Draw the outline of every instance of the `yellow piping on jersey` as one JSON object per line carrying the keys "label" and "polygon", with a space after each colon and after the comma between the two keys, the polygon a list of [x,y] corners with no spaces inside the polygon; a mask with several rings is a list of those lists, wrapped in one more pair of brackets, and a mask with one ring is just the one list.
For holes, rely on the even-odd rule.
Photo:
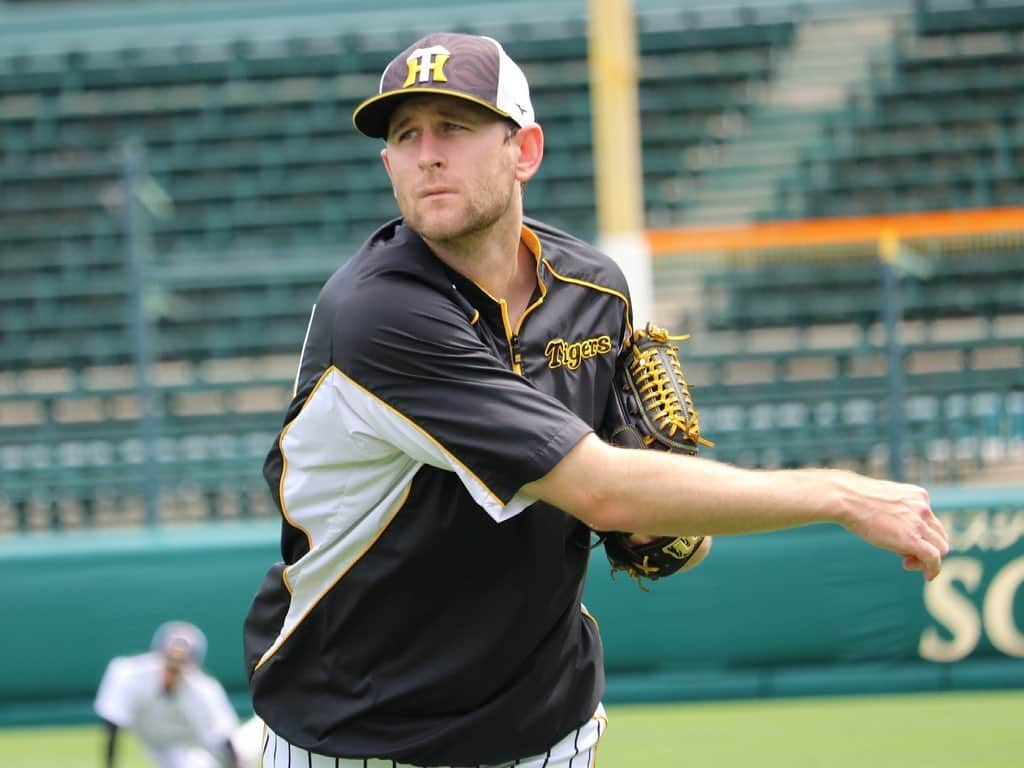
{"label": "yellow piping on jersey", "polygon": [[508,313],[508,306],[505,299],[500,299],[499,302],[501,312],[502,322],[509,347],[512,367],[514,372],[521,375],[522,371],[521,366],[521,360],[518,359],[513,341],[515,333],[512,329]]}
{"label": "yellow piping on jersey", "polygon": [[[296,416],[287,424],[281,432],[277,441],[278,449],[282,459],[282,468],[278,486],[278,494],[282,515],[289,525],[305,534],[307,542],[308,550],[313,548],[312,534],[304,527],[293,520],[288,511],[284,491],[284,485],[288,467],[287,457],[283,444],[285,437],[305,409],[313,399],[317,391],[323,383],[332,368],[328,368],[321,375],[316,384],[310,392]],[[292,592],[286,574],[284,579],[286,587]]]}
{"label": "yellow piping on jersey", "polygon": [[[412,480],[406,486],[405,492],[384,524],[367,545],[338,576],[307,608],[287,634],[277,640],[266,652],[254,668],[254,672],[260,669],[285,643],[300,626],[318,604],[367,553],[388,528],[407,501],[411,492]],[[288,585],[287,572],[291,566],[287,566],[284,570],[283,575]]]}
{"label": "yellow piping on jersey", "polygon": [[539,238],[534,231],[524,224],[521,228],[521,239],[537,260],[539,265],[542,252],[542,247]]}
{"label": "yellow piping on jersey", "polygon": [[476,325],[479,320],[481,316],[479,310],[474,308],[474,316],[470,321],[471,325]]}
{"label": "yellow piping on jersey", "polygon": [[633,329],[629,320],[629,312],[630,304],[625,295],[613,289],[583,280],[577,278],[573,278],[561,275],[556,272],[549,261],[545,259],[544,263],[551,272],[554,277],[564,282],[578,285],[611,295],[617,297],[624,303],[626,310],[626,317],[627,335],[632,337]]}
{"label": "yellow piping on jersey", "polygon": [[332,364],[324,374],[332,372],[336,373],[364,394],[376,401],[419,432],[434,445],[455,464],[459,465],[467,474],[497,502],[503,507],[506,503],[495,493],[467,466],[448,450],[427,431],[400,411],[361,385]]}
{"label": "yellow piping on jersey", "polygon": [[501,300],[502,317],[512,360],[513,371],[518,375],[522,375],[522,358],[520,349],[517,341],[526,317],[543,302],[547,292],[546,286],[541,276],[542,254],[542,245],[536,234],[524,224],[521,229],[521,240],[535,260],[535,279],[540,295],[536,301],[526,307],[513,330],[508,314],[506,300]]}
{"label": "yellow piping on jersey", "polygon": [[299,416],[313,399],[316,393],[329,374],[336,373],[357,389],[380,404],[415,429],[434,445],[454,463],[459,465],[465,472],[501,506],[505,506],[505,502],[478,476],[466,465],[449,451],[428,432],[391,405],[368,390],[332,364],[323,372],[299,412],[282,431],[278,439],[278,445],[282,459],[282,470],[278,488],[282,514],[290,525],[302,531],[306,536],[309,549],[313,548],[312,536],[308,530],[294,521],[288,513],[284,495],[284,484],[287,471],[287,458],[282,444],[285,436]]}
{"label": "yellow piping on jersey", "polygon": [[536,275],[537,283],[540,294],[539,298],[525,309],[516,326],[515,332],[518,336],[526,316],[544,301],[547,293],[547,287],[541,276],[541,266],[544,262],[542,255],[542,245],[537,235],[528,227],[523,224],[521,232],[521,240],[533,256],[536,262]]}
{"label": "yellow piping on jersey", "polygon": [[[542,248],[539,240],[535,233],[524,225],[521,231],[521,240],[536,261],[535,276],[540,293],[540,298],[525,310],[524,316],[542,301],[547,292],[546,286],[541,278],[540,271],[542,260],[541,252]],[[497,304],[503,302],[474,280],[466,278],[485,295]],[[477,318],[470,322],[475,323]]]}
{"label": "yellow piping on jersey", "polygon": [[[419,432],[454,463],[459,465],[482,488],[496,501],[504,507],[504,502],[468,467],[442,445],[425,430],[402,413],[332,365],[325,370],[307,399],[307,403],[311,401],[316,391],[331,372],[336,373],[356,388],[386,408]],[[407,500],[412,488],[410,482],[401,501],[397,504],[393,513],[367,546],[338,577],[309,607],[302,615],[288,634],[276,641],[266,652],[254,668],[255,672],[272,657],[319,602],[366,553],[388,527]],[[310,550],[313,549],[310,534],[303,528],[296,526],[305,532],[310,541]],[[288,566],[283,570],[286,585],[290,585],[287,579]],[[282,495],[282,512],[285,507]],[[284,473],[282,472],[282,492]],[[282,447],[282,460],[284,456]]]}
{"label": "yellow piping on jersey", "polygon": [[[541,278],[540,269],[543,262],[541,254],[542,250],[541,242],[535,233],[524,224],[521,229],[521,240],[535,260],[535,278],[540,294],[539,298],[526,308],[513,330],[508,313],[508,306],[506,300],[497,298],[484,288],[474,281],[470,280],[479,290],[500,305],[503,325],[509,347],[512,367],[515,374],[522,375],[521,359],[513,342],[513,338],[518,336],[527,315],[543,302],[547,292],[546,286]],[[476,314],[470,324],[475,324],[479,318],[479,310]]]}

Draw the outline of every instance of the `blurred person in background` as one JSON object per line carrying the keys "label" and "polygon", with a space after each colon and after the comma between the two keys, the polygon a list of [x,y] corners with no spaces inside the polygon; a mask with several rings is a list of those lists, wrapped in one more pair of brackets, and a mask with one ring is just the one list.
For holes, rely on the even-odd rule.
{"label": "blurred person in background", "polygon": [[256,764],[262,732],[262,722],[254,718],[241,725],[222,685],[202,668],[208,644],[204,633],[194,625],[183,621],[169,621],[155,631],[149,653],[114,658],[109,663],[100,684],[94,706],[97,713],[106,724],[108,737],[103,765],[107,768],[115,768],[119,732],[126,728],[136,736],[152,763],[160,768],[243,768]]}

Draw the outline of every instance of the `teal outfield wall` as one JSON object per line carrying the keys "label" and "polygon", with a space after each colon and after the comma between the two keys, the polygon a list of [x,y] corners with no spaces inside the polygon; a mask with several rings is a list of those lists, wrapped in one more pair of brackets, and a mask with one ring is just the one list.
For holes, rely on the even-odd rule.
{"label": "teal outfield wall", "polygon": [[[655,584],[645,593],[626,577],[611,579],[602,552],[593,553],[585,603],[599,623],[606,646],[610,701],[750,697],[1024,686],[1024,489],[936,489],[932,499],[953,534],[953,548],[940,578],[926,586],[919,575],[903,572],[898,558],[875,550],[834,526],[814,526],[788,532],[717,539],[710,558],[695,571]],[[276,525],[226,524],[176,529],[30,535],[0,539],[0,601],[5,619],[0,649],[0,725],[91,721],[91,699],[109,657],[145,650],[156,625],[169,618],[185,618],[203,627],[211,639],[207,666],[225,683],[242,713],[249,711],[241,655],[240,628],[248,603],[268,564],[278,557]]]}
{"label": "teal outfield wall", "polygon": [[0,657],[0,725],[93,720],[91,702],[107,662],[112,656],[147,651],[156,626],[171,618],[191,620],[209,635],[207,666],[227,687],[241,712],[247,709],[241,660],[240,628],[251,596],[261,580],[266,563],[279,556],[275,542],[276,530],[266,525],[205,525],[178,529],[39,534],[0,539],[0,602],[5,620]]}

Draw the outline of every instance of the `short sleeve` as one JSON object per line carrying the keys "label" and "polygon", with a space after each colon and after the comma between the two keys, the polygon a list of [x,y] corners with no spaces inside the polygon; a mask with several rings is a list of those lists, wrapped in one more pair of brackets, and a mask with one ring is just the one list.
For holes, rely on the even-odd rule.
{"label": "short sleeve", "polygon": [[395,446],[428,464],[450,468],[453,461],[503,502],[509,502],[524,484],[544,476],[591,428],[556,398],[543,392],[510,368],[466,315],[454,295],[448,297],[435,289],[417,286],[414,281],[378,281],[358,300],[336,307],[330,318],[337,368],[366,394],[364,402],[356,404],[364,421]]}
{"label": "short sleeve", "polygon": [[131,726],[135,692],[132,685],[132,677],[129,658],[116,658],[109,663],[102,678],[94,704],[95,711],[101,718],[122,728]]}

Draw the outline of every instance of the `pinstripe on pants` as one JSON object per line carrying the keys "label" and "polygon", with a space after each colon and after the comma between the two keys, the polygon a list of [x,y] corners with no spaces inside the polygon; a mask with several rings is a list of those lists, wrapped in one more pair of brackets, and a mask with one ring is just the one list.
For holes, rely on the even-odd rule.
{"label": "pinstripe on pants", "polygon": [[[607,717],[603,706],[599,705],[591,719],[559,741],[545,753],[502,764],[497,766],[481,765],[476,768],[596,768],[597,743],[607,728]],[[260,768],[418,768],[414,766],[387,759],[339,758],[316,754],[289,744],[267,728],[265,732]]]}

